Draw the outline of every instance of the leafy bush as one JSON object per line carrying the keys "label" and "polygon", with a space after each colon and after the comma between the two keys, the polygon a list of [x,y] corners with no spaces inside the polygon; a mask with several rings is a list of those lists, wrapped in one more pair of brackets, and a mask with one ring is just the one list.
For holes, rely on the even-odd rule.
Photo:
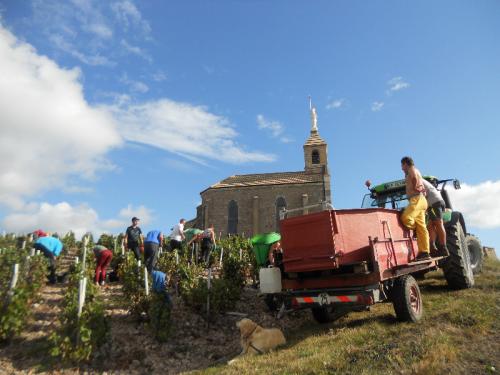
{"label": "leafy bush", "polygon": [[208,296],[210,293],[210,311],[216,313],[226,311],[234,307],[240,296],[244,280],[241,274],[241,269],[237,259],[228,257],[225,261],[227,268],[226,277],[218,278],[211,279],[210,291],[208,288],[208,282],[206,272],[200,265],[182,265],[179,267],[180,281],[179,283],[181,295],[185,303],[194,310],[200,313],[206,312]]}
{"label": "leafy bush", "polygon": [[99,244],[106,247],[108,249],[112,251],[114,251],[115,247],[115,238],[111,235],[107,234],[103,234],[99,237],[98,242]]}
{"label": "leafy bush", "polygon": [[145,295],[144,286],[144,272],[142,267],[138,267],[138,264],[133,254],[129,253],[125,260],[120,264],[119,273],[119,277],[123,284],[123,288],[122,289],[124,298],[128,305],[130,313],[137,318],[140,318],[147,313],[149,309],[150,297]]}
{"label": "leafy bush", "polygon": [[[0,341],[10,340],[21,332],[32,311],[31,305],[37,296],[38,292],[45,282],[47,264],[43,256],[27,257],[24,252],[12,249],[0,257],[0,309]],[[19,263],[19,274],[17,284],[13,291],[9,291],[9,286],[12,275],[12,271],[14,263]]]}
{"label": "leafy bush", "polygon": [[243,287],[245,283],[245,264],[236,257],[233,253],[223,259],[222,278],[232,283],[239,288]]}
{"label": "leafy bush", "polygon": [[49,339],[52,344],[50,352],[52,356],[57,357],[69,362],[77,363],[89,360],[94,352],[107,340],[109,329],[109,324],[105,314],[102,302],[98,297],[97,287],[92,282],[92,278],[88,278],[86,290],[85,302],[80,317],[78,317],[78,303],[79,281],[82,274],[89,274],[89,270],[81,271],[81,262],[74,267],[70,277],[70,284],[63,302],[63,310],[60,317],[61,327],[59,331],[52,333]]}
{"label": "leafy bush", "polygon": [[171,305],[167,301],[165,294],[161,293],[153,293],[152,298],[151,296],[149,307],[148,314],[150,321],[149,320],[150,327],[156,339],[161,342],[166,342],[170,336],[172,331],[173,327],[171,319]]}

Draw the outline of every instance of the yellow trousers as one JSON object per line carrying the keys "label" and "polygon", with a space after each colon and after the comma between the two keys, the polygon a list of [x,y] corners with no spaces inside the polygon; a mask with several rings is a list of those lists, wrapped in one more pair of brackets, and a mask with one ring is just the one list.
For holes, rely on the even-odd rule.
{"label": "yellow trousers", "polygon": [[409,204],[402,213],[401,218],[403,224],[410,229],[416,230],[418,248],[420,252],[429,253],[429,235],[425,221],[425,213],[428,206],[426,199],[423,195],[420,195],[409,198]]}

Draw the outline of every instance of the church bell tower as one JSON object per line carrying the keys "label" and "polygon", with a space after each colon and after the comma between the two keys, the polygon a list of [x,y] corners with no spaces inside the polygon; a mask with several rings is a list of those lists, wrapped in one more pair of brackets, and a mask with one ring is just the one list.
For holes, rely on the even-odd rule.
{"label": "church bell tower", "polygon": [[319,170],[324,169],[328,174],[327,146],[327,144],[320,136],[318,131],[316,107],[315,109],[310,103],[311,125],[310,135],[303,147],[304,151],[305,169],[307,171],[317,172]]}
{"label": "church bell tower", "polygon": [[315,173],[322,174],[324,199],[326,201],[331,202],[330,181],[330,177],[328,169],[327,144],[320,136],[318,130],[316,108],[312,106],[311,99],[310,100],[310,106],[311,126],[310,135],[303,146],[304,153],[305,169],[306,173]]}

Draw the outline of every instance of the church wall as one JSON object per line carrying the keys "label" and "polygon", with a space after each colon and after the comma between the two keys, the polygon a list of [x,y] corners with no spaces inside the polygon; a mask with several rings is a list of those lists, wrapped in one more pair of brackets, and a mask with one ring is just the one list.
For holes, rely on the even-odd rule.
{"label": "church wall", "polygon": [[[254,236],[256,229],[258,233],[276,231],[276,201],[280,196],[285,198],[288,209],[303,207],[303,202],[310,205],[323,201],[323,183],[317,183],[305,184],[273,185],[253,187],[242,187],[215,189],[208,189],[202,193],[202,204],[205,208],[205,222],[202,226],[202,218],[198,215],[197,224],[204,227],[213,224],[218,235],[226,236],[228,227],[228,205],[231,200],[236,201],[238,205],[238,234],[248,236]],[[330,189],[327,185],[327,195]],[[307,199],[302,195],[307,194]],[[202,208],[198,211],[202,213]]]}

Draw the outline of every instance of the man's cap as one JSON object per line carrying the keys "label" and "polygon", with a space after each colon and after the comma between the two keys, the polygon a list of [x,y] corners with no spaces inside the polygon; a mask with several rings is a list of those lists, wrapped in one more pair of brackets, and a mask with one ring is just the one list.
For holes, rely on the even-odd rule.
{"label": "man's cap", "polygon": [[132,221],[139,221],[140,219],[134,216],[132,219]]}
{"label": "man's cap", "polygon": [[42,229],[38,229],[34,231],[33,234],[39,237],[43,237],[47,236],[47,233],[41,230]]}

